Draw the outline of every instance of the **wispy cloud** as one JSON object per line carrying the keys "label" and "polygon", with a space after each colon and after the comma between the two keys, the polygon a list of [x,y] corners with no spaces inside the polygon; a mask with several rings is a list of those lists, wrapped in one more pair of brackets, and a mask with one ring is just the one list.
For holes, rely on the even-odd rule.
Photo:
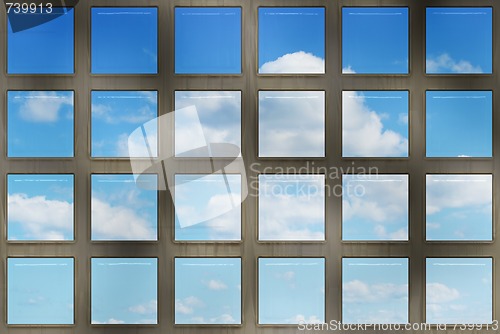
{"label": "wispy cloud", "polygon": [[61,111],[64,106],[73,106],[73,99],[72,94],[68,94],[67,92],[43,91],[33,91],[26,94],[14,96],[13,101],[21,103],[19,111],[21,118],[28,122],[47,123],[57,122],[59,119]]}
{"label": "wispy cloud", "polygon": [[466,60],[460,60],[458,61],[454,59],[447,53],[444,53],[435,57],[428,57],[426,61],[426,67],[427,73],[484,73],[481,67],[473,64]]}

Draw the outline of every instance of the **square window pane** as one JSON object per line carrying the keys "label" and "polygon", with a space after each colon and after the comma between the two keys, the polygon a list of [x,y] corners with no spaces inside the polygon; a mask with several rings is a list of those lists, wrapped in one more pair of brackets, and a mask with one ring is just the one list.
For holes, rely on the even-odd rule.
{"label": "square window pane", "polygon": [[175,240],[184,241],[208,241],[241,240],[241,175],[217,174],[206,175],[196,174],[176,174],[175,179]]}
{"label": "square window pane", "polygon": [[91,199],[92,213],[91,218],[92,240],[157,240],[157,225],[158,195],[156,191],[148,190],[147,189],[157,189],[157,175],[152,175],[142,174],[140,180],[135,181],[133,174],[108,174],[104,175],[92,175],[92,201]]}
{"label": "square window pane", "polygon": [[91,323],[100,325],[107,324],[113,325],[118,324],[157,324],[157,279],[158,275],[157,268],[157,259],[153,258],[91,258]]}
{"label": "square window pane", "polygon": [[309,74],[318,73],[325,73],[325,8],[310,7],[306,8],[296,7],[278,7],[272,8],[259,8],[259,73],[271,74],[278,73],[292,74],[297,73]]}
{"label": "square window pane", "polygon": [[404,91],[343,91],[342,128],[343,140],[342,148],[344,157],[408,157],[408,92]]}
{"label": "square window pane", "polygon": [[38,325],[42,324],[61,325],[74,323],[74,260],[70,258],[7,258],[8,271],[7,282],[7,324],[12,325]]}
{"label": "square window pane", "polygon": [[342,269],[342,323],[385,324],[395,323],[400,324],[408,323],[408,300],[409,296],[408,279],[408,259],[404,258],[344,258]]}
{"label": "square window pane", "polygon": [[240,155],[241,143],[241,91],[175,91],[175,156],[180,157],[236,157]]}
{"label": "square window pane", "polygon": [[237,258],[175,258],[175,324],[241,324],[241,259]]}
{"label": "square window pane", "polygon": [[290,324],[321,323],[325,322],[325,258],[259,258],[259,280],[258,285],[259,301],[258,310],[259,324]]}
{"label": "square window pane", "polygon": [[343,175],[342,204],[342,239],[347,241],[364,240],[385,240],[389,241],[402,240],[408,240],[408,207],[409,203],[408,188],[408,175],[352,175]]}
{"label": "square window pane", "polygon": [[43,7],[42,12],[38,6],[36,13],[15,13],[15,8],[10,11],[8,18],[7,72],[10,74],[70,74],[74,73],[74,10],[71,8],[53,8]]}
{"label": "square window pane", "polygon": [[223,7],[200,8],[194,7],[177,7],[175,11],[175,74],[241,74],[241,8]]}
{"label": "square window pane", "polygon": [[492,258],[428,258],[426,262],[426,323],[433,324],[481,324],[492,323]]}
{"label": "square window pane", "polygon": [[427,91],[426,96],[426,157],[492,157],[492,91]]}
{"label": "square window pane", "polygon": [[8,190],[7,237],[9,241],[51,241],[74,240],[74,175],[42,174],[10,174],[7,176]]}
{"label": "square window pane", "polygon": [[426,240],[492,240],[492,175],[426,175]]}
{"label": "square window pane", "polygon": [[444,8],[426,8],[426,73],[431,74],[492,73],[492,8],[469,7],[459,8],[448,7]]}
{"label": "square window pane", "polygon": [[9,91],[7,95],[8,125],[8,157],[73,157],[74,153],[74,91]]}
{"label": "square window pane", "polygon": [[302,241],[325,240],[325,175],[259,175],[259,240]]}
{"label": "square window pane", "polygon": [[92,73],[97,74],[156,74],[158,66],[158,12],[157,8],[147,7],[96,7],[91,9],[91,55]]}
{"label": "square window pane", "polygon": [[409,47],[408,8],[384,7],[343,7],[342,12],[342,73],[375,74],[408,74],[408,51]]}
{"label": "square window pane", "polygon": [[325,93],[321,91],[259,91],[259,157],[325,157]]}
{"label": "square window pane", "polygon": [[[98,158],[113,157],[121,158],[134,157],[157,157],[157,132],[158,100],[156,91],[92,91],[92,150],[91,155]],[[141,135],[132,135],[137,130]]]}

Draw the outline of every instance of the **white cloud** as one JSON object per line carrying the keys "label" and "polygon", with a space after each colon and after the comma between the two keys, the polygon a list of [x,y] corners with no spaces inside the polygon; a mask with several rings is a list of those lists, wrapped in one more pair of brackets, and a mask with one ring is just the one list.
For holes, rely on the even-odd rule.
{"label": "white cloud", "polygon": [[350,66],[352,65],[348,65],[348,66],[343,68],[342,71],[343,74],[354,74],[357,72]]}
{"label": "white cloud", "polygon": [[222,290],[227,289],[227,285],[223,282],[219,280],[212,279],[205,283],[206,286],[211,290]]}
{"label": "white cloud", "polygon": [[22,99],[23,103],[20,107],[20,116],[25,120],[31,122],[49,123],[58,121],[61,109],[66,105],[73,106],[73,98],[65,94],[60,94],[56,92],[31,92]]}
{"label": "white cloud", "polygon": [[24,237],[41,240],[64,240],[64,234],[72,233],[73,225],[73,204],[65,201],[55,200],[50,200],[43,196],[38,196],[30,197],[25,194],[20,193],[8,194],[8,216],[9,222],[19,224],[25,232]]}
{"label": "white cloud", "polygon": [[194,296],[190,296],[183,299],[176,299],[175,304],[175,312],[178,313],[186,315],[188,314],[192,314],[193,313],[195,308],[203,307],[205,305],[204,304],[201,300]]}
{"label": "white cloud", "polygon": [[426,61],[426,69],[428,73],[484,73],[480,66],[476,66],[468,61],[464,60],[455,61],[448,53],[444,53],[434,58],[429,57]]}
{"label": "white cloud", "polygon": [[275,60],[264,63],[259,69],[259,73],[291,73],[298,74],[321,73],[325,73],[325,66],[324,59],[303,51],[299,51],[292,53],[283,55]]}
{"label": "white cloud", "polygon": [[[158,155],[157,150],[157,133],[149,133],[147,137],[139,136],[135,134],[131,136],[126,133],[122,133],[124,134],[119,135],[118,139],[116,143],[116,151],[118,152],[118,156],[125,157],[150,157],[150,150],[152,156],[155,157]],[[147,149],[149,144],[149,150]]]}
{"label": "white cloud", "polygon": [[375,225],[374,230],[375,234],[382,239],[393,240],[407,240],[408,238],[408,232],[407,228],[401,228],[394,232],[388,233],[384,225]]}
{"label": "white cloud", "polygon": [[426,283],[426,302],[432,304],[436,304],[449,303],[459,298],[460,294],[458,290],[454,288],[451,288],[444,284],[440,283]]}
{"label": "white cloud", "polygon": [[223,314],[217,317],[210,318],[210,323],[219,324],[232,324],[236,323],[236,321],[231,315],[226,313],[227,314]]}
{"label": "white cloud", "polygon": [[311,315],[307,317],[301,314],[298,314],[291,318],[292,319],[287,319],[286,323],[295,324],[319,324],[325,322],[319,318],[319,317],[315,315]]}
{"label": "white cloud", "polygon": [[207,238],[213,239],[238,240],[241,238],[241,195],[233,192],[229,194],[215,194],[209,198],[205,206],[194,207],[189,201],[179,199],[179,194],[183,190],[176,186],[176,193],[175,208],[177,217],[181,227],[189,227],[201,223],[205,223],[208,230]]}
{"label": "white cloud", "polygon": [[397,284],[387,283],[370,285],[359,280],[353,280],[343,284],[343,301],[346,303],[376,303],[391,299],[404,299],[408,298],[408,284]]}
{"label": "white cloud", "polygon": [[115,206],[93,196],[92,201],[92,230],[94,238],[103,240],[110,239],[145,240],[156,240],[156,231],[152,228],[147,220],[131,208],[123,206]]}
{"label": "white cloud", "polygon": [[474,208],[480,210],[490,210],[492,203],[492,180],[491,175],[428,175],[426,181],[426,214],[431,215],[447,208]]}
{"label": "white cloud", "polygon": [[324,156],[325,136],[325,105],[324,92],[320,91],[304,91],[300,92],[260,92],[259,97],[259,125],[260,129],[259,138],[259,151],[262,156],[282,157],[293,156],[319,157]]}
{"label": "white cloud", "polygon": [[106,321],[103,322],[95,320],[92,320],[92,324],[125,324],[125,321],[113,318],[111,318]]}
{"label": "white cloud", "polygon": [[[345,195],[343,200],[342,209],[343,219],[349,224],[349,220],[360,219],[367,222],[373,223],[373,233],[380,237],[396,240],[407,240],[407,227],[401,227],[395,231],[390,232],[386,229],[393,224],[398,224],[405,220],[408,215],[408,189],[407,176],[403,175],[380,175],[376,176],[362,176],[350,177],[345,180],[343,191]],[[362,189],[362,193],[356,195],[354,189]]]}
{"label": "white cloud", "polygon": [[[295,193],[291,194],[285,190],[288,184],[287,182],[283,185],[272,181],[261,183],[259,206],[259,238],[262,240],[324,240],[324,194],[319,192],[306,194]],[[297,182],[297,187],[303,184],[319,190],[324,188],[324,180],[318,178],[306,183]]]}
{"label": "white cloud", "polygon": [[369,157],[388,156],[406,156],[408,151],[408,139],[395,131],[385,128],[383,121],[384,116],[383,114],[369,108],[364,97],[357,92],[351,91],[345,91],[343,94],[343,156],[365,156]]}
{"label": "white cloud", "polygon": [[157,300],[152,300],[148,302],[147,303],[135,305],[128,308],[129,311],[133,313],[142,314],[140,315],[149,314],[156,314],[157,312]]}

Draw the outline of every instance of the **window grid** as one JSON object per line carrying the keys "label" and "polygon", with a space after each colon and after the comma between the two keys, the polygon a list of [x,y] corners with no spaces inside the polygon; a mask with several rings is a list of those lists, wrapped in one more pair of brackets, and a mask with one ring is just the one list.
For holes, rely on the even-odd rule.
{"label": "window grid", "polygon": [[[6,90],[75,90],[75,159],[6,159],[6,136],[0,136],[0,189],[6,194],[6,174],[11,173],[58,173],[75,175],[75,243],[28,245],[20,243],[6,243],[6,229],[0,229],[0,248],[5,278],[7,257],[75,257],[75,318],[74,333],[135,333],[138,326],[96,327],[90,325],[90,257],[157,257],[159,282],[159,324],[143,330],[152,333],[185,333],[197,330],[206,333],[219,333],[221,328],[179,328],[174,326],[173,257],[242,257],[242,273],[247,283],[242,285],[243,325],[239,328],[223,328],[227,333],[300,333],[296,328],[265,328],[257,325],[256,302],[257,258],[269,256],[300,257],[326,257],[325,320],[341,320],[341,271],[342,257],[409,257],[409,322],[423,322],[425,317],[425,257],[493,257],[500,252],[500,245],[496,239],[490,243],[425,243],[425,175],[443,173],[500,174],[500,164],[495,162],[500,156],[500,145],[493,145],[493,159],[478,158],[459,160],[425,158],[425,129],[424,112],[426,90],[493,90],[494,105],[499,93],[494,90],[497,78],[493,75],[425,75],[425,6],[497,6],[492,0],[434,0],[367,0],[360,4],[357,0],[333,1],[314,0],[306,4],[301,0],[230,1],[210,0],[207,4],[215,6],[240,6],[242,10],[242,76],[190,76],[174,75],[173,22],[174,6],[186,6],[183,0],[166,1],[148,0],[139,3],[135,0],[79,1],[75,16],[75,75],[61,76],[15,76],[6,74],[6,57],[1,57],[0,102],[6,111]],[[243,217],[242,228],[243,242],[238,244],[200,244],[194,247],[174,243],[172,228],[173,206],[169,193],[159,192],[159,241],[136,244],[125,242],[96,244],[89,241],[91,173],[131,173],[128,161],[108,160],[91,160],[89,154],[90,90],[112,90],[159,90],[159,115],[169,112],[174,91],[183,89],[242,90],[242,122],[245,126],[242,139],[242,155],[247,166],[258,161],[262,167],[305,167],[308,160],[257,159],[256,139],[258,135],[257,111],[259,90],[326,90],[326,158],[314,160],[317,167],[377,167],[381,173],[409,173],[409,206],[410,242],[358,243],[341,241],[341,198],[326,198],[326,244],[300,244],[258,243],[256,238],[257,200],[251,193],[242,206]],[[95,76],[90,74],[89,46],[90,36],[90,7],[103,6],[159,6],[159,32],[159,46],[159,74],[150,76]],[[326,7],[326,75],[315,76],[268,76],[257,76],[257,15],[259,6],[306,6]],[[377,6],[381,5],[409,7],[410,25],[410,72],[409,76],[341,75],[341,7],[346,6]],[[341,106],[342,90],[378,90],[410,90],[409,135],[409,158],[393,160],[385,159],[341,158]],[[6,288],[0,290],[0,300],[4,309],[0,317],[0,331],[12,333],[38,333],[41,329],[34,327],[7,327],[6,322]],[[173,163],[175,170],[185,173],[204,173],[185,159],[178,159]],[[499,35],[495,33],[493,44],[493,72],[498,69]],[[499,319],[500,294],[494,286],[493,319]],[[163,139],[159,154],[173,153],[170,139]],[[493,129],[500,130],[500,117],[493,115]],[[342,179],[326,179],[328,186],[341,185]],[[498,210],[493,210],[494,232],[499,219]],[[67,328],[51,327],[51,333],[65,333]],[[191,6],[207,6],[205,1],[193,0]],[[493,131],[493,142],[500,142],[500,131]],[[6,202],[2,201],[0,205],[5,225]],[[493,207],[499,207],[500,201],[494,190]],[[499,179],[493,176],[493,189],[500,189]],[[493,22],[500,22],[500,14],[493,9]],[[6,49],[6,33],[0,35],[0,43]],[[500,277],[500,267],[494,265],[493,277]],[[247,170],[248,179],[258,178],[258,174]],[[6,27],[6,14],[1,14],[0,25]],[[217,158],[214,165],[222,166],[226,160]],[[6,129],[6,119],[4,115],[0,119],[2,128]]]}

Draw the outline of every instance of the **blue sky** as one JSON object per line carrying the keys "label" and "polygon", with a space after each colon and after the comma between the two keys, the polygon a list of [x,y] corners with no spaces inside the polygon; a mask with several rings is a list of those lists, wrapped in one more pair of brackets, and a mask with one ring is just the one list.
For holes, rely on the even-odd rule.
{"label": "blue sky", "polygon": [[[44,13],[43,15],[58,17],[42,24],[37,25],[29,29],[19,31],[14,33],[10,24],[8,26],[8,63],[7,72],[10,74],[70,74],[74,73],[74,11],[70,10],[65,13],[63,9],[54,8],[52,14]],[[38,14],[16,14],[12,10],[9,14],[9,18],[25,20],[32,20],[38,23]]]}
{"label": "blue sky", "polygon": [[342,240],[408,240],[408,175],[343,175],[342,223]]}
{"label": "blue sky", "polygon": [[426,8],[426,73],[492,73],[492,8],[476,8],[472,7],[462,8]]}
{"label": "blue sky", "polygon": [[343,7],[342,12],[342,63],[343,73],[378,74],[408,74],[408,8],[389,8]]}
{"label": "blue sky", "polygon": [[74,91],[8,91],[8,157],[72,157],[74,153]]}
{"label": "blue sky", "polygon": [[100,175],[92,175],[92,215],[91,219],[92,231],[92,240],[157,240],[157,227],[158,195],[157,191],[147,190],[146,189],[156,188],[157,182],[157,175],[142,175],[140,182],[147,182],[147,185],[136,184],[133,174],[105,174]]}
{"label": "blue sky", "polygon": [[180,74],[241,74],[241,8],[231,7],[222,7],[203,8],[191,7],[187,8],[177,7],[175,11],[175,73]]}
{"label": "blue sky", "polygon": [[325,179],[324,175],[259,175],[259,240],[325,240],[325,197],[324,193]]}
{"label": "blue sky", "polygon": [[158,114],[158,100],[156,91],[92,91],[92,146],[91,151],[93,157],[149,157],[149,150],[137,136],[133,136],[129,139],[132,132],[146,123],[150,122],[143,127],[147,134],[147,139],[153,156],[157,156],[157,131],[156,118]]}
{"label": "blue sky", "polygon": [[157,259],[151,258],[92,258],[91,263],[91,324],[157,324],[157,275]]}
{"label": "blue sky", "polygon": [[[241,91],[175,91],[175,155],[185,157],[205,157],[209,156],[220,157],[237,157],[241,148]],[[238,150],[238,154],[231,156],[229,150],[224,149],[220,150],[211,148],[210,152],[206,150],[193,151],[209,144],[216,144],[223,143],[232,144],[237,146],[233,149]]]}
{"label": "blue sky", "polygon": [[92,9],[91,55],[92,73],[97,74],[156,74],[158,65],[158,9],[151,7],[96,7]]}
{"label": "blue sky", "polygon": [[7,178],[8,194],[8,240],[73,240],[74,202],[74,175],[42,174],[9,174]]}
{"label": "blue sky", "polygon": [[426,175],[426,240],[492,240],[492,175]]}
{"label": "blue sky", "polygon": [[74,324],[74,260],[70,258],[7,258],[8,277],[7,288],[8,299],[7,303],[8,315],[7,324]]}
{"label": "blue sky", "polygon": [[321,258],[259,258],[259,280],[258,285],[259,297],[258,320],[259,324],[296,324],[300,322],[317,323],[325,321],[325,259]]}
{"label": "blue sky", "polygon": [[492,157],[492,91],[427,91],[426,96],[426,156],[431,157]]}
{"label": "blue sky", "polygon": [[323,157],[325,153],[325,91],[259,91],[259,157]]}
{"label": "blue sky", "polygon": [[402,258],[344,258],[342,269],[342,323],[408,323],[408,259]]}
{"label": "blue sky", "polygon": [[492,322],[492,258],[428,258],[426,266],[426,323],[436,324],[461,324],[465,323],[482,324]]}
{"label": "blue sky", "polygon": [[175,240],[241,240],[241,175],[217,174],[208,175],[190,174],[176,174],[175,179]]}
{"label": "blue sky", "polygon": [[242,284],[241,271],[241,259],[237,258],[175,258],[175,324],[241,324],[241,288]]}
{"label": "blue sky", "polygon": [[342,152],[343,157],[408,157],[408,101],[409,95],[407,91],[344,91],[342,107],[342,129],[343,133]]}
{"label": "blue sky", "polygon": [[325,45],[325,8],[278,7],[278,8],[262,7],[259,10],[259,73],[324,73]]}

